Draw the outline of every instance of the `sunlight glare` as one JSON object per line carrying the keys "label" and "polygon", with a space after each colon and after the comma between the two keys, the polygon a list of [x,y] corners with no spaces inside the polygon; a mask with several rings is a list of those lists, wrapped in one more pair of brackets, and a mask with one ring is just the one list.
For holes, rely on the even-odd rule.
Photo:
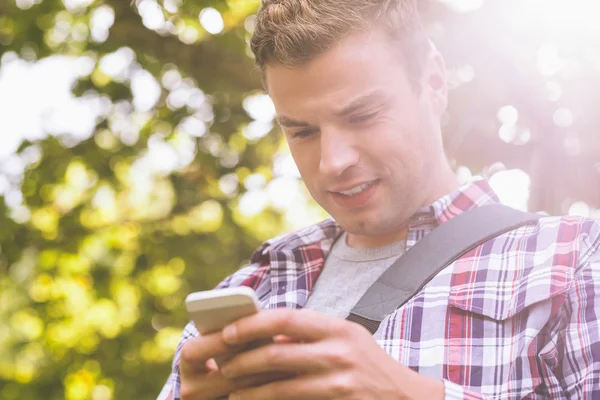
{"label": "sunlight glare", "polygon": [[117,81],[123,81],[129,78],[130,68],[135,59],[135,54],[131,48],[123,47],[112,53],[106,55],[102,57],[99,63],[99,68],[108,76]]}
{"label": "sunlight glare", "polygon": [[46,138],[48,127],[52,132],[68,133],[80,138],[89,137],[95,125],[94,120],[105,110],[98,96],[85,96],[77,99],[70,89],[78,77],[88,74],[93,63],[88,57],[77,58],[61,56],[53,56],[34,63],[29,63],[17,58],[10,60],[4,57],[0,74],[0,132],[10,132],[10,135],[0,135],[0,160],[13,154],[24,139],[33,140]]}
{"label": "sunlight glare", "polygon": [[206,31],[214,35],[218,34],[222,32],[224,28],[224,22],[222,17],[218,10],[211,7],[207,7],[200,12],[199,19],[201,24]]}
{"label": "sunlight glare", "polygon": [[557,36],[563,36],[568,32],[571,36],[586,35],[593,31],[600,33],[600,24],[598,24],[598,17],[600,14],[600,2],[593,0],[529,0],[529,10],[532,16],[535,15],[535,20],[538,25],[548,33],[552,33]]}
{"label": "sunlight glare", "polygon": [[155,0],[141,0],[138,5],[138,11],[142,18],[142,23],[149,29],[154,30],[158,30],[162,28],[165,24],[165,17],[161,7]]}
{"label": "sunlight glare", "polygon": [[269,95],[263,94],[256,94],[246,97],[243,101],[243,107],[250,117],[257,121],[266,122],[272,122],[276,114],[274,105]]}
{"label": "sunlight glare", "polygon": [[68,10],[72,12],[87,8],[88,6],[92,4],[94,0],[63,0],[63,3]]}
{"label": "sunlight glare", "polygon": [[135,109],[143,112],[152,110],[159,100],[161,93],[161,88],[159,84],[152,74],[145,70],[138,70],[133,75],[131,79],[131,89],[133,96],[133,104]]}
{"label": "sunlight glare", "polygon": [[91,35],[92,39],[96,42],[102,42],[106,41],[109,35],[109,30],[112,26],[114,24],[115,16],[113,8],[107,5],[102,5],[94,10],[90,19],[90,23]]}
{"label": "sunlight glare", "polygon": [[591,211],[592,211],[590,207],[587,203],[583,202],[576,202],[571,205],[569,209],[568,214],[572,216],[577,216],[586,217],[586,218],[591,216]]}
{"label": "sunlight glare", "polygon": [[239,204],[239,209],[241,214],[247,217],[252,217],[262,212],[267,206],[269,202],[268,194],[263,190],[258,191],[248,191],[242,195]]}
{"label": "sunlight glare", "polygon": [[445,4],[454,11],[460,13],[466,13],[474,11],[480,8],[483,4],[485,0],[439,0],[440,2]]}
{"label": "sunlight glare", "polygon": [[528,209],[528,202],[530,194],[530,187],[531,181],[528,174],[521,170],[516,169],[514,170],[508,170],[495,173],[489,180],[491,186],[500,198],[501,202],[509,206],[525,211]]}

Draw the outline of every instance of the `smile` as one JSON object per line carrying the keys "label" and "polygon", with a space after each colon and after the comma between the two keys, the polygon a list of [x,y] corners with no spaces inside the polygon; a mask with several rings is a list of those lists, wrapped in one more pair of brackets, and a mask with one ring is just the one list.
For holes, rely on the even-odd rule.
{"label": "smile", "polygon": [[365,183],[348,190],[344,191],[336,192],[338,193],[347,196],[354,196],[359,194],[363,192],[377,182],[378,181],[374,180],[373,181]]}

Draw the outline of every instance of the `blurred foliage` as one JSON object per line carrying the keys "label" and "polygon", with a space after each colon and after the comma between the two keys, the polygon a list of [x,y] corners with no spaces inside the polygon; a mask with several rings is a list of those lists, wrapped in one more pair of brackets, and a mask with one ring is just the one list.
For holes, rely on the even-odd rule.
{"label": "blurred foliage", "polygon": [[[1,399],[154,399],[168,376],[172,354],[187,318],[182,305],[186,293],[209,288],[242,265],[261,241],[323,215],[294,182],[280,178],[275,164],[285,169],[286,149],[269,118],[253,114],[251,102],[265,102],[247,45],[259,0],[141,0],[133,3],[123,0],[0,0],[0,54],[3,64],[18,58],[32,63],[58,54],[73,57],[83,65],[73,92],[96,109],[95,127],[84,138],[60,131],[38,140],[23,142],[15,156],[4,162],[3,174],[13,188],[11,201],[0,201],[0,395]],[[447,58],[451,85],[451,106],[444,120],[447,149],[455,164],[486,175],[502,169],[521,168],[532,178],[531,208],[563,213],[576,200],[600,206],[600,140],[595,131],[600,122],[595,104],[600,83],[598,43],[591,40],[575,54],[560,44],[554,50],[568,58],[559,70],[540,74],[540,54],[547,39],[528,36],[524,41],[518,29],[507,29],[508,17],[497,1],[470,13],[458,13],[440,2],[421,2],[430,35]],[[573,123],[565,123],[571,111],[578,116]],[[300,190],[301,195],[284,198],[284,194]],[[203,15],[213,18],[203,24]]]}
{"label": "blurred foliage", "polygon": [[[273,177],[273,157],[283,148],[279,135],[267,135],[271,124],[254,136],[247,132],[252,121],[243,107],[243,100],[260,88],[246,49],[247,31],[244,21],[259,6],[256,0],[177,2],[142,1],[133,5],[124,0],[96,1],[17,1],[0,1],[0,53],[7,57],[14,53],[31,62],[57,54],[83,58],[91,68],[79,78],[73,90],[79,97],[98,100],[100,110],[92,136],[83,139],[59,132],[39,141],[22,143],[17,158],[25,166],[23,176],[8,176],[23,194],[23,204],[10,208],[0,203],[0,399],[154,399],[168,376],[172,356],[186,318],[182,303],[187,292],[210,288],[241,265],[262,241],[289,228],[281,211],[271,206],[245,215],[238,206],[249,188],[264,188]],[[154,105],[140,106],[133,97],[136,76],[151,76],[160,93]],[[198,16],[208,5],[221,12],[225,27],[222,34],[213,36],[201,27]],[[161,13],[167,26],[159,32],[146,27],[139,11],[145,9]],[[113,66],[126,61],[118,72]]]}

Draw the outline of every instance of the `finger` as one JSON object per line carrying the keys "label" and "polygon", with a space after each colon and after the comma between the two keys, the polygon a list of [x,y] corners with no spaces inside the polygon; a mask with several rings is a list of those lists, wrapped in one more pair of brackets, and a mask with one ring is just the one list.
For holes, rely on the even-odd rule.
{"label": "finger", "polygon": [[221,372],[231,379],[243,376],[280,371],[296,374],[311,373],[316,373],[326,371],[332,369],[332,362],[338,359],[342,359],[343,355],[331,355],[332,350],[328,349],[331,345],[326,346],[315,344],[300,344],[292,343],[290,344],[273,344],[239,354],[228,362],[221,366]]}
{"label": "finger", "polygon": [[233,383],[233,390],[238,390],[250,387],[254,387],[259,386],[270,383],[290,379],[295,376],[284,372],[275,372],[271,373],[258,374],[250,376],[237,378],[229,381]]}
{"label": "finger", "polygon": [[299,343],[299,341],[284,335],[278,335],[273,338],[273,340],[274,342],[279,344],[292,343]]}
{"label": "finger", "polygon": [[208,373],[194,377],[182,378],[180,390],[181,398],[191,400],[195,399],[216,398],[227,396],[233,391],[267,384],[278,380],[290,378],[288,374],[281,373],[269,374],[262,374],[244,377],[233,380],[227,378],[218,371]]}
{"label": "finger", "polygon": [[338,330],[342,329],[343,325],[335,318],[327,317],[320,313],[305,309],[301,310],[289,309],[279,309],[277,310],[260,312],[254,315],[241,319],[223,329],[223,337],[226,342],[232,344],[246,343],[254,340],[267,339],[280,335],[284,335],[296,340],[316,341],[339,333]]}
{"label": "finger", "polygon": [[214,358],[212,358],[207,361],[205,366],[206,370],[210,372],[217,371],[219,370],[219,368]]}
{"label": "finger", "polygon": [[181,350],[180,369],[182,374],[191,374],[204,373],[210,371],[206,366],[207,361],[217,355],[226,353],[231,350],[231,346],[223,341],[221,333],[215,333],[204,336],[196,337],[188,340],[183,346]]}
{"label": "finger", "polygon": [[195,400],[211,398],[219,398],[223,396],[227,396],[232,391],[236,389],[231,380],[227,379],[218,371],[213,371],[208,373],[193,375],[181,375],[180,392],[180,398],[183,400]]}
{"label": "finger", "polygon": [[291,400],[303,400],[307,399],[316,400],[321,400],[341,398],[348,394],[350,386],[346,386],[344,382],[340,382],[338,387],[335,382],[331,384],[328,379],[318,378],[307,375],[292,379],[272,382],[261,386],[251,387],[234,391],[229,398],[239,400],[278,400],[282,399]]}

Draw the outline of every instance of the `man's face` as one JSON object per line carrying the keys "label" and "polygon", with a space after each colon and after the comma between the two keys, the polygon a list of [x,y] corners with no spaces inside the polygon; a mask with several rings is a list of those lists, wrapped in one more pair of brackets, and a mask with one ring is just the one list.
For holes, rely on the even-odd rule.
{"label": "man's face", "polygon": [[417,209],[436,199],[435,186],[439,185],[443,159],[439,118],[446,105],[445,81],[441,59],[431,56],[418,83],[421,94],[410,83],[401,60],[384,33],[376,30],[368,33],[355,34],[307,64],[296,68],[289,68],[279,65],[268,65],[266,71],[266,83],[293,156],[302,177],[313,198],[349,233],[349,244],[355,247],[374,247],[398,240],[405,234],[408,220]]}

